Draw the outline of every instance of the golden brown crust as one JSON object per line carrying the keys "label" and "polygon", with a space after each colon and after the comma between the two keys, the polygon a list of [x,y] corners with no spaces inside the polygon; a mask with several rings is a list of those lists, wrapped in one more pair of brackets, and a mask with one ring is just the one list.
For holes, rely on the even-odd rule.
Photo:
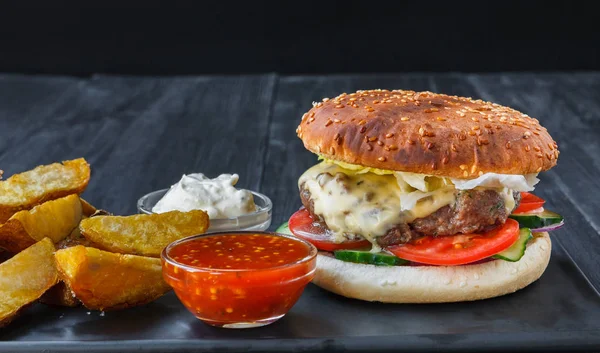
{"label": "golden brown crust", "polygon": [[372,90],[340,95],[332,99],[325,98],[303,116],[297,132],[307,149],[328,158],[354,164],[383,169],[470,179],[487,172],[506,174],[528,174],[547,170],[555,166],[559,153],[557,144],[537,120],[513,109],[489,102],[428,92]]}

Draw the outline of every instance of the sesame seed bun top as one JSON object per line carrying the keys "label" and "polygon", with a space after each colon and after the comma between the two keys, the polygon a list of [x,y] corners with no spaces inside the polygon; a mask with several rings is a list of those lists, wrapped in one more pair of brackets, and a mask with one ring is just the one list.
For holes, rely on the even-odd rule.
{"label": "sesame seed bun top", "polygon": [[327,158],[353,164],[376,168],[466,179],[471,179],[488,172],[503,174],[525,174],[542,172],[555,166],[559,155],[558,146],[539,121],[513,109],[481,100],[433,93],[398,90],[369,90],[348,94],[344,93],[332,99],[325,98],[306,113],[297,129],[297,134],[307,149]]}

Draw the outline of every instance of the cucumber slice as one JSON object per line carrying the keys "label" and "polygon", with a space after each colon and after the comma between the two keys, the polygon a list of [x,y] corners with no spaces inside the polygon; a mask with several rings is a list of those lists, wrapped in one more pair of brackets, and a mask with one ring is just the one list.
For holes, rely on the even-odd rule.
{"label": "cucumber slice", "polygon": [[521,228],[526,228],[537,229],[557,224],[563,221],[563,217],[556,213],[546,210],[538,213],[520,214],[511,214],[509,217],[518,221]]}
{"label": "cucumber slice", "polygon": [[289,228],[288,223],[289,222],[286,222],[282,224],[274,231],[277,233],[289,235],[293,235]]}
{"label": "cucumber slice", "polygon": [[526,246],[530,239],[532,239],[532,234],[530,229],[521,227],[519,237],[513,245],[507,249],[491,257],[504,260],[506,261],[515,262],[520,260],[524,254],[526,249]]}
{"label": "cucumber slice", "polygon": [[335,258],[343,261],[356,263],[369,264],[377,266],[394,266],[403,265],[409,262],[409,261],[402,259],[390,254],[382,253],[372,253],[368,251],[352,250],[335,250],[334,253]]}

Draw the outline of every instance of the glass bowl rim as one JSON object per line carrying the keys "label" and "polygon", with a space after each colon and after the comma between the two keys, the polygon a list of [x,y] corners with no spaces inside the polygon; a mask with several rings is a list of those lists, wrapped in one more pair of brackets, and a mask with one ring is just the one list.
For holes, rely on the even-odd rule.
{"label": "glass bowl rim", "polygon": [[[271,211],[273,206],[272,202],[269,197],[264,194],[254,191],[246,189],[253,194],[253,196],[261,199],[265,202],[265,206],[257,206],[257,210],[237,217],[225,218],[217,218],[211,219],[211,226],[213,223],[217,224],[224,223],[228,221],[237,221],[247,219],[251,219],[260,215],[267,213]],[[156,213],[149,209],[143,207],[144,201],[148,199],[151,196],[161,193],[166,194],[170,189],[169,187],[164,189],[156,190],[146,194],[139,198],[137,202],[137,209],[141,212],[145,214],[152,214]]]}
{"label": "glass bowl rim", "polygon": [[[188,272],[203,272],[226,273],[245,272],[243,273],[254,272],[266,272],[284,269],[307,263],[316,258],[318,254],[318,249],[311,243],[303,239],[290,235],[281,233],[266,231],[225,231],[221,232],[218,232],[194,235],[174,241],[165,247],[161,253],[161,259],[172,266],[181,268]],[[286,238],[294,240],[304,244],[309,247],[309,254],[302,258],[294,262],[261,269],[238,269],[216,268],[212,268],[197,266],[186,265],[175,260],[168,255],[169,250],[182,243],[204,237],[216,237],[226,235],[236,235],[238,234],[249,234],[272,235]],[[305,274],[297,277],[301,277],[307,274]]]}

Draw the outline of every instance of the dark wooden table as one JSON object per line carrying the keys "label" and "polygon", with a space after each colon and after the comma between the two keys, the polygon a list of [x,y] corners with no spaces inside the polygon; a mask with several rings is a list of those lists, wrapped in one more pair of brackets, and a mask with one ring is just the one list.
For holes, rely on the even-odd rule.
{"label": "dark wooden table", "polygon": [[305,150],[294,132],[301,115],[311,107],[311,102],[343,92],[374,88],[428,90],[485,99],[513,107],[539,119],[558,143],[561,154],[556,168],[542,174],[536,192],[547,200],[547,207],[565,215],[567,226],[553,233],[553,239],[562,244],[596,289],[600,288],[600,130],[600,73],[559,73],[555,74],[413,74],[314,76],[279,76],[275,74],[248,76],[218,76],[154,78],[95,76],[88,78],[0,75],[0,167],[7,176],[42,164],[84,156],[92,165],[92,178],[84,197],[95,205],[118,214],[136,213],[136,200],[148,192],[171,185],[185,173],[200,172],[213,176],[227,172],[240,174],[239,186],[263,192],[272,199],[274,206],[272,230],[300,206],[297,190],[297,179],[303,171],[317,162],[316,156]]}

